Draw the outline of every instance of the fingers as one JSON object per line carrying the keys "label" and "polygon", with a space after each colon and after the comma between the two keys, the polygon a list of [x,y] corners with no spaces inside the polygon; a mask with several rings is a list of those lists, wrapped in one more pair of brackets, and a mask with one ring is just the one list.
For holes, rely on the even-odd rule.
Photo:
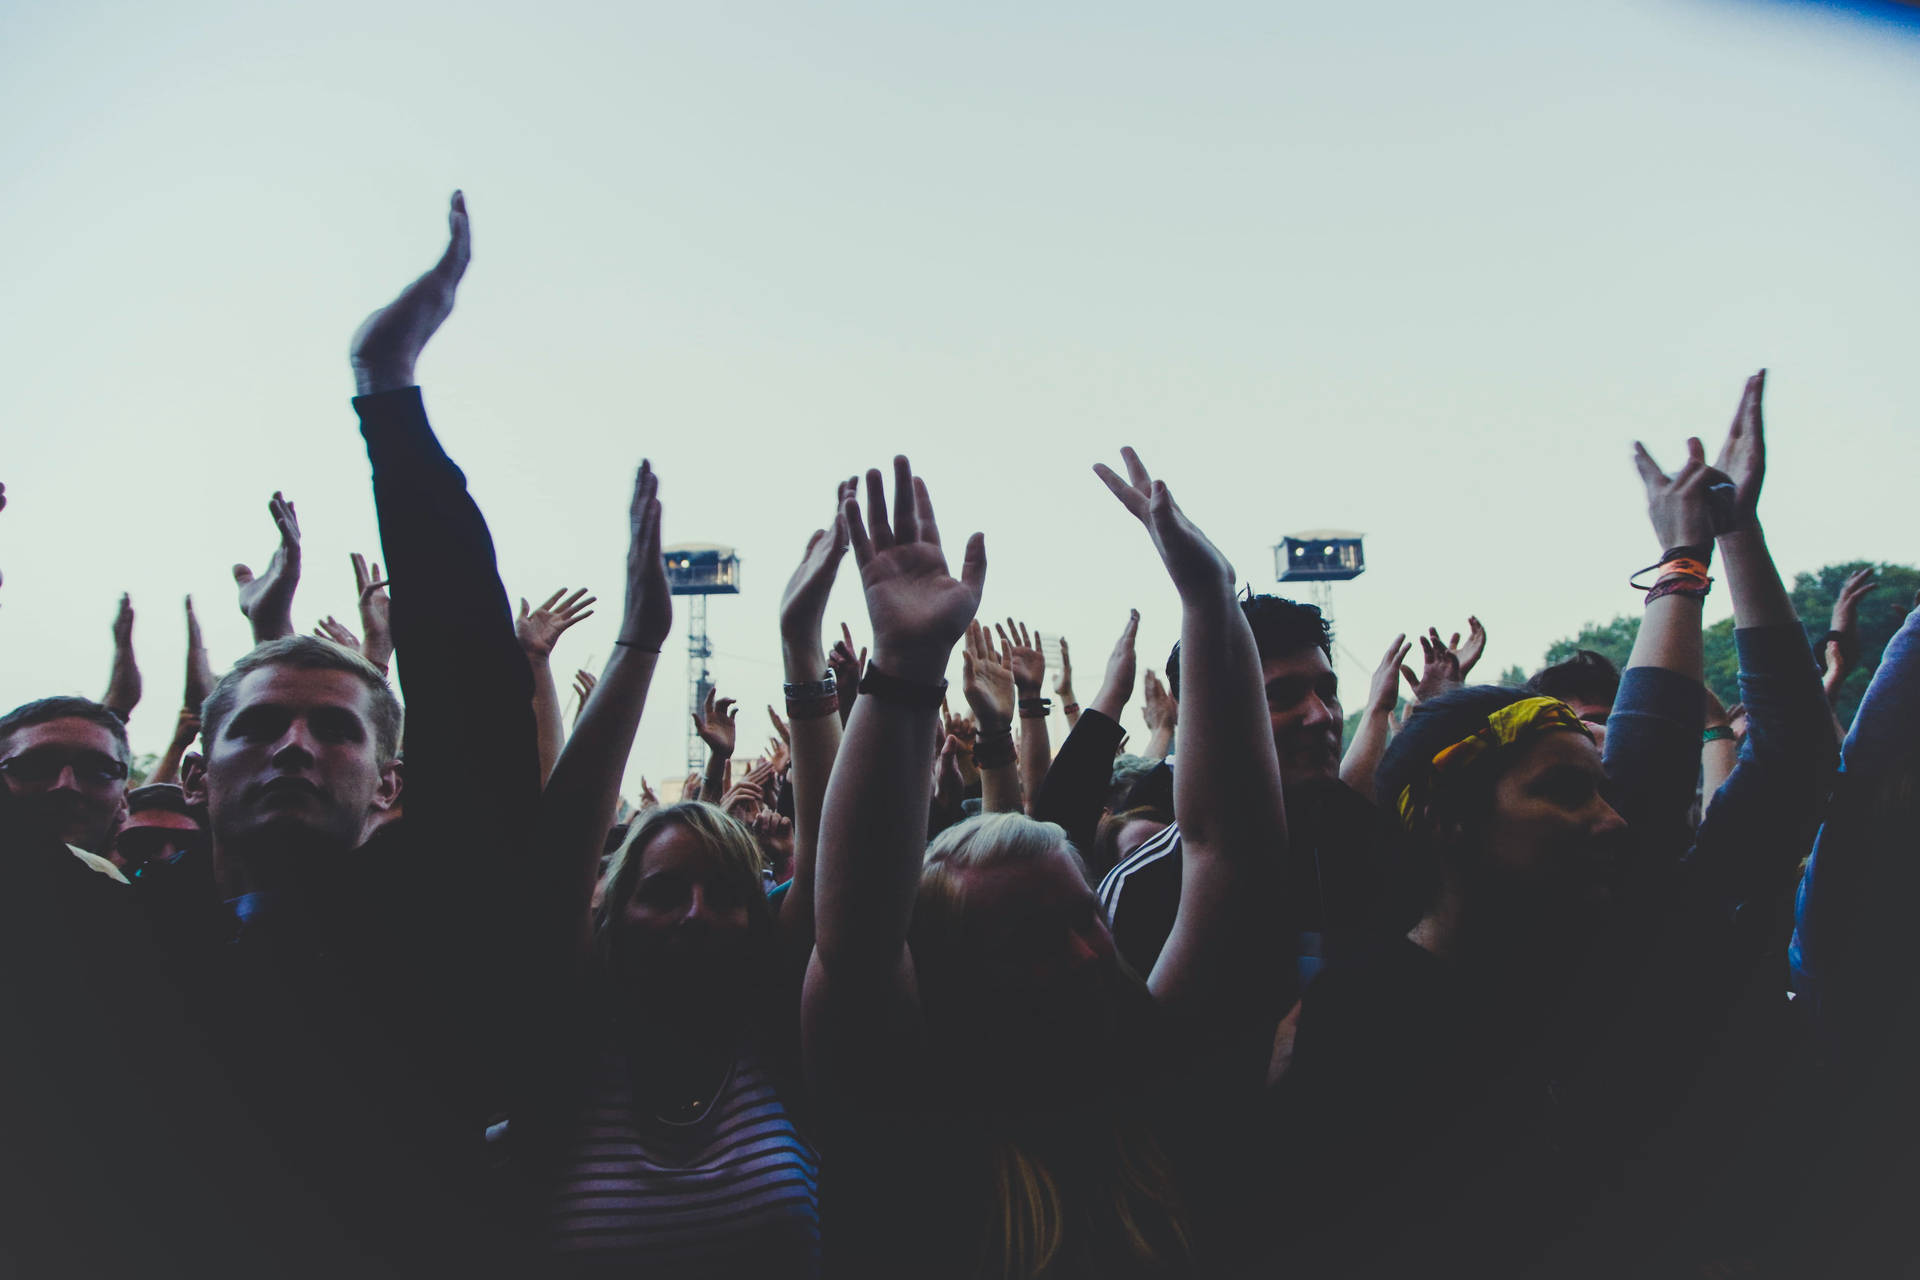
{"label": "fingers", "polygon": [[940,545],[940,538],[929,493],[924,480],[914,475],[912,482],[916,523],[920,540]]}
{"label": "fingers", "polygon": [[1636,468],[1643,482],[1650,491],[1666,482],[1667,478],[1666,474],[1642,443],[1636,441],[1634,445],[1634,459]]}
{"label": "fingers", "polygon": [[1135,489],[1104,464],[1096,463],[1093,468],[1096,474],[1106,486],[1137,519],[1145,520],[1147,511],[1145,495]]}
{"label": "fingers", "polygon": [[1419,683],[1417,678],[1409,666],[1402,665],[1400,669],[1402,675],[1410,688],[1417,691]]}
{"label": "fingers", "polygon": [[920,540],[915,481],[908,458],[898,454],[893,461],[894,503],[892,532],[896,543],[905,543]]}
{"label": "fingers", "polygon": [[451,197],[449,211],[449,245],[433,270],[450,285],[459,283],[470,261],[471,253],[470,220],[463,192],[456,190]]}
{"label": "fingers", "polygon": [[1145,491],[1151,485],[1151,478],[1135,450],[1124,445],[1121,450],[1122,458],[1127,468],[1130,483],[1137,490]]}
{"label": "fingers", "polygon": [[975,532],[970,536],[964,552],[961,577],[961,581],[977,598],[983,591],[987,567],[987,560],[983,533]]}
{"label": "fingers", "polygon": [[867,499],[865,511],[867,522],[867,531],[873,551],[883,551],[891,548],[895,543],[894,532],[888,522],[883,479],[878,469],[870,469],[866,474]]}
{"label": "fingers", "polygon": [[873,558],[875,550],[862,519],[860,506],[856,500],[850,497],[843,503],[841,518],[847,528],[850,547],[854,555],[857,566],[864,568]]}
{"label": "fingers", "polygon": [[530,616],[530,613],[527,599],[523,597],[519,599],[519,619],[524,620]]}

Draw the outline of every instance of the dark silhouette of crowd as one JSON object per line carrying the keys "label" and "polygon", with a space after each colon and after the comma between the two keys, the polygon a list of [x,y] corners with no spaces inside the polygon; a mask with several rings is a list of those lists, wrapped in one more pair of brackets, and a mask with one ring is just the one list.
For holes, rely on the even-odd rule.
{"label": "dark silhouette of crowd", "polygon": [[[751,763],[733,699],[711,694],[693,716],[708,766],[629,805],[621,786],[672,620],[660,479],[643,460],[632,487],[625,594],[612,658],[574,676],[571,723],[551,664],[557,641],[599,602],[580,590],[515,603],[501,582],[488,525],[427,415],[414,363],[450,313],[470,256],[469,213],[455,193],[445,256],[354,333],[349,354],[379,525],[380,558],[354,557],[359,631],[331,616],[306,635],[292,621],[302,542],[294,503],[272,495],[278,545],[265,569],[233,568],[254,648],[216,670],[189,601],[185,693],[167,752],[136,773],[125,726],[143,692],[124,596],[105,697],[44,696],[0,716],[0,942],[5,948],[4,1271],[23,1276],[647,1275],[664,1277],[1649,1276],[1897,1275],[1919,1268],[1916,965],[1905,941],[1920,797],[1920,610],[1895,634],[1849,727],[1830,710],[1839,670],[1861,661],[1851,610],[1876,583],[1856,574],[1822,636],[1798,618],[1762,532],[1764,371],[1747,381],[1717,455],[1690,438],[1672,471],[1635,445],[1651,528],[1610,532],[1645,609],[1625,667],[1584,650],[1517,685],[1470,683],[1487,631],[1394,638],[1348,734],[1328,621],[1314,605],[1242,592],[1234,567],[1133,449],[1093,466],[1116,525],[1150,541],[1180,601],[1179,642],[1161,671],[1139,668],[1136,612],[1115,595],[1116,640],[1084,706],[1066,642],[979,615],[989,542],[940,530],[930,481],[903,455],[826,493],[778,609],[785,699]],[[1702,602],[1718,586],[1732,599],[1741,702],[1727,708],[1703,686]],[[866,602],[867,642],[825,632],[828,595],[849,552]],[[1559,537],[1553,510],[1510,503],[1515,536]],[[1133,752],[1120,720],[1137,691],[1151,738]]]}

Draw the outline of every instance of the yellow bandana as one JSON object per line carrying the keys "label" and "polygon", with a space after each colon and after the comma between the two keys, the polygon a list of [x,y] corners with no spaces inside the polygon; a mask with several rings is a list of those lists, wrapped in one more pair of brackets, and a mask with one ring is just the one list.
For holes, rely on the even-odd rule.
{"label": "yellow bandana", "polygon": [[[1428,796],[1441,789],[1449,775],[1457,776],[1489,752],[1550,731],[1575,730],[1592,739],[1588,726],[1562,701],[1547,697],[1534,697],[1515,702],[1491,714],[1485,727],[1439,752],[1430,763],[1426,789]],[[1416,785],[1411,783],[1398,795],[1398,811],[1402,826],[1411,831],[1416,817]]]}

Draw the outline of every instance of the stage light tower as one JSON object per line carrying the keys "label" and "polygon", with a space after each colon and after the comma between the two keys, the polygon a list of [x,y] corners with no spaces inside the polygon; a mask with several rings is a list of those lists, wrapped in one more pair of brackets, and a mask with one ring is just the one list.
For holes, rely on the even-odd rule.
{"label": "stage light tower", "polygon": [[[691,597],[688,613],[688,682],[691,713],[699,714],[712,683],[707,661],[713,655],[707,629],[707,596],[739,593],[740,560],[731,547],[708,543],[682,543],[662,550],[671,595]],[[689,770],[702,768],[705,763],[705,748],[690,717],[688,724],[687,761]]]}

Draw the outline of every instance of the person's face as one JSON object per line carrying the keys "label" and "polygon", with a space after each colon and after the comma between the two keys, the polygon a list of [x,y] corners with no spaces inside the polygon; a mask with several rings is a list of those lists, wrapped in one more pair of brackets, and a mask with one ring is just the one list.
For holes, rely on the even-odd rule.
{"label": "person's face", "polygon": [[632,855],[640,860],[632,892],[614,917],[610,956],[620,985],[646,1009],[678,1019],[726,1016],[737,1012],[754,977],[755,942],[747,894],[762,892],[760,884],[742,885],[700,835],[679,822],[668,824]]}
{"label": "person's face", "polygon": [[1571,731],[1549,732],[1536,739],[1496,782],[1493,809],[1486,832],[1487,871],[1499,878],[1505,890],[1536,906],[1586,910],[1608,901],[1618,842],[1626,824],[1602,796],[1604,776],[1598,747],[1584,736]]}
{"label": "person's face", "polygon": [[371,716],[372,693],[360,679],[346,671],[270,666],[249,673],[238,686],[232,712],[221,725],[204,758],[188,756],[183,767],[183,787],[189,800],[207,803],[215,840],[224,847],[246,850],[271,849],[342,851],[358,846],[377,815],[393,805],[400,788],[396,763],[380,761]]}
{"label": "person's face", "polygon": [[1262,672],[1266,697],[1283,783],[1290,786],[1305,781],[1338,779],[1344,724],[1336,676],[1325,653],[1315,645],[1288,655],[1263,659]]}
{"label": "person's face", "polygon": [[1032,861],[963,871],[965,945],[960,961],[967,975],[966,992],[954,1010],[963,1052],[980,1055],[983,1086],[994,1088],[1000,1072],[1011,1072],[1039,1091],[1079,1079],[1109,1052],[1118,1027],[1121,973],[1117,952],[1102,909],[1074,859],[1062,849]]}
{"label": "person's face", "polygon": [[89,852],[105,854],[126,812],[127,768],[118,742],[106,727],[84,719],[62,718],[16,730],[0,750],[0,775],[24,818],[45,833]]}
{"label": "person's face", "polygon": [[1125,858],[1154,836],[1165,829],[1166,824],[1145,818],[1136,818],[1125,823],[1117,834],[1115,846],[1119,858]]}
{"label": "person's face", "polygon": [[144,809],[131,812],[115,838],[112,860],[123,869],[132,869],[151,861],[169,861],[200,843],[204,834],[196,821],[186,815],[165,809]]}
{"label": "person's face", "polygon": [[1563,700],[1588,727],[1593,734],[1600,749],[1605,750],[1606,721],[1612,709],[1610,704],[1589,701],[1577,698],[1569,698]]}

